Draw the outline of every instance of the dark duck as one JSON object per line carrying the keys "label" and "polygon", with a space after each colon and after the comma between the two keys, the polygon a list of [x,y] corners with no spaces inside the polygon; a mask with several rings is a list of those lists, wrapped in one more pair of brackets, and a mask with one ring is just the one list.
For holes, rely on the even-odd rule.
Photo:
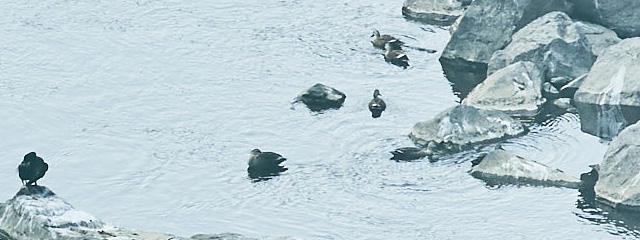
{"label": "dark duck", "polygon": [[18,168],[19,176],[22,181],[23,185],[37,185],[36,181],[42,178],[45,174],[48,169],[48,164],[44,162],[42,158],[37,156],[35,152],[30,152],[24,156],[24,158]]}
{"label": "dark duck", "polygon": [[373,93],[373,98],[370,102],[368,106],[369,110],[371,111],[372,115],[373,118],[377,118],[381,116],[382,112],[386,109],[386,105],[385,101],[381,98],[378,96],[382,96],[377,88]]}
{"label": "dark duck", "polygon": [[372,39],[371,42],[373,46],[380,49],[384,49],[386,43],[390,41],[394,41],[397,43],[396,44],[400,45],[404,44],[403,42],[394,37],[390,35],[381,35],[379,31],[378,30],[374,30],[372,36],[371,34]]}
{"label": "dark duck", "polygon": [[249,159],[248,164],[249,165],[247,170],[250,178],[253,179],[266,178],[264,177],[277,176],[281,172],[288,170],[286,167],[279,165],[287,159],[278,154],[273,152],[263,152],[258,149],[252,149]]}
{"label": "dark duck", "polygon": [[432,155],[430,151],[425,149],[413,147],[402,147],[404,148],[399,148],[391,152],[394,156],[390,159],[392,160],[401,161],[409,161],[423,158]]}
{"label": "dark duck", "polygon": [[390,41],[386,43],[384,47],[386,51],[383,55],[385,60],[386,61],[397,66],[403,67],[405,69],[409,66],[409,62],[408,64],[409,59],[405,53],[401,48],[401,46],[396,42],[398,41]]}

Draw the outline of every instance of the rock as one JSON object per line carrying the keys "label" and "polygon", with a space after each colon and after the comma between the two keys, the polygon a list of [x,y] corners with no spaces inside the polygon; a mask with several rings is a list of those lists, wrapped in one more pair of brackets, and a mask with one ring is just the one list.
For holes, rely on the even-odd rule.
{"label": "rock", "polygon": [[614,1],[594,0],[569,0],[575,4],[571,15],[578,19],[596,23],[611,29],[617,33],[617,35],[623,38],[636,37],[640,36],[640,15],[637,14],[640,12],[640,2],[635,0],[618,0]]}
{"label": "rock", "polygon": [[497,149],[487,154],[480,163],[473,167],[470,173],[473,177],[486,181],[490,185],[514,184],[519,185],[532,185],[549,186],[573,188],[577,189],[580,185],[580,180],[570,176],[559,170],[551,168],[535,161],[529,160],[502,150]]}
{"label": "rock", "polygon": [[587,22],[577,21],[575,23],[578,29],[588,40],[591,51],[595,56],[599,56],[605,49],[612,45],[619,43],[620,39],[615,32],[603,26]]}
{"label": "rock", "polygon": [[465,6],[470,4],[470,1],[448,0],[405,0],[403,4],[402,11],[403,15],[407,18],[431,24],[447,26],[450,25],[463,13]]}
{"label": "rock", "polygon": [[543,97],[547,99],[547,100],[551,100],[559,98],[559,90],[555,87],[549,82],[544,82],[542,88],[542,93]]}
{"label": "rock", "polygon": [[640,75],[636,74],[640,71],[640,38],[623,39],[621,42],[606,49],[597,60],[575,94],[574,102],[579,112],[582,131],[594,135],[605,138],[610,138],[614,136],[628,124],[637,122],[640,118]]}
{"label": "rock", "polygon": [[48,239],[78,239],[142,239],[155,240],[166,239],[184,239],[172,235],[131,230],[121,229],[108,224],[88,213],[78,210],[44,186],[23,186],[15,197],[0,205],[0,227],[13,239],[17,240]]}
{"label": "rock", "polygon": [[298,238],[286,237],[278,237],[258,238],[254,238],[246,237],[242,235],[233,233],[223,233],[219,234],[201,234],[195,235],[190,238],[192,240],[295,240]]}
{"label": "rock", "polygon": [[559,108],[567,110],[574,107],[571,104],[571,99],[569,98],[559,98],[557,99],[556,99],[552,102],[554,106],[555,106]]}
{"label": "rock", "polygon": [[503,48],[511,41],[511,35],[535,19],[549,12],[556,11],[566,11],[570,10],[570,4],[563,0],[515,0],[511,1],[475,0],[467,9],[461,21],[439,59],[446,77],[454,84],[454,89],[462,99],[474,87],[486,78],[487,64],[494,52]]}
{"label": "rock", "polygon": [[458,17],[451,25],[449,29],[449,33],[452,35],[456,30],[457,32],[458,26],[460,22],[464,16],[464,11],[463,14]]}
{"label": "rock", "polygon": [[513,117],[524,118],[530,118],[535,116],[545,101],[542,96],[541,88],[543,84],[542,73],[538,67],[533,62],[517,62],[490,75],[487,79],[472,90],[463,102],[464,105],[472,106],[480,109],[497,110],[502,111]]}
{"label": "rock", "polygon": [[295,99],[294,102],[301,102],[307,105],[308,108],[312,111],[321,111],[329,109],[339,109],[345,101],[346,97],[344,93],[337,90],[331,87],[318,83],[299,94]]}
{"label": "rock", "polygon": [[595,192],[598,199],[614,207],[629,208],[640,210],[640,184],[638,184],[640,177],[640,147],[640,143],[638,139],[640,135],[640,124],[636,123],[621,131],[619,135],[612,140],[605,154],[604,159],[600,165],[598,172],[599,177],[595,185]]}
{"label": "rock", "polygon": [[418,145],[425,147],[435,153],[448,153],[460,151],[482,143],[492,142],[525,134],[527,130],[522,123],[499,111],[478,109],[470,106],[462,105],[458,105],[444,111],[435,116],[435,118],[424,122],[419,122],[415,124],[409,136]]}
{"label": "rock", "polygon": [[502,50],[496,51],[492,56],[488,64],[488,69],[487,73],[490,74],[515,62],[522,61],[529,61],[542,64],[545,75],[545,81],[558,77],[574,78],[588,72],[596,57],[591,52],[587,38],[579,31],[577,26],[566,13],[559,12],[551,12],[533,21],[512,35],[512,41]]}

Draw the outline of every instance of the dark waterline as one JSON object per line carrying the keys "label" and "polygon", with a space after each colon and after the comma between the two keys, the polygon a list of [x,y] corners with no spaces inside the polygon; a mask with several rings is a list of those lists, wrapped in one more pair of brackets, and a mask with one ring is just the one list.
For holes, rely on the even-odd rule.
{"label": "dark waterline", "polygon": [[[573,239],[586,236],[591,239],[616,239],[635,236],[635,225],[620,224],[612,216],[578,208],[578,192],[572,189],[506,186],[491,188],[468,175],[471,162],[483,148],[450,156],[434,163],[423,161],[401,163],[389,160],[391,149],[413,145],[407,135],[415,122],[427,120],[457,101],[437,59],[449,38],[448,30],[405,20],[401,14],[402,1],[219,1],[207,3],[164,1],[7,1],[0,12],[0,95],[0,125],[2,129],[0,149],[0,199],[10,199],[21,186],[15,168],[24,154],[34,150],[48,162],[51,168],[40,182],[80,209],[122,227],[161,231],[187,236],[199,233],[235,232],[251,236],[289,235],[309,239],[502,239]],[[579,117],[569,114],[532,126],[530,134],[504,143],[506,149],[577,176],[602,159],[607,144],[580,131]],[[318,82],[334,87],[348,95],[343,108],[314,115],[302,106],[290,109],[290,101],[301,91]],[[381,51],[372,47],[368,40],[373,29],[400,37],[410,45],[439,51],[434,54],[407,49],[411,66],[407,70],[385,63]],[[279,153],[288,159],[285,164],[289,170],[270,180],[252,183],[246,173],[248,153],[255,148]],[[367,106],[374,88],[381,91],[388,106],[381,118],[371,119]],[[590,221],[600,217],[608,221]]]}

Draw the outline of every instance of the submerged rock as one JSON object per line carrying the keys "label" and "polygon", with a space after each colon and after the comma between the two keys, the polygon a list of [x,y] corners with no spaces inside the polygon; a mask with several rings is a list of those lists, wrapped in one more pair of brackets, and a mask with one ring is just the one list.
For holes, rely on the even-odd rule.
{"label": "submerged rock", "polygon": [[579,188],[581,182],[576,178],[572,177],[557,169],[551,168],[535,161],[529,160],[502,150],[498,149],[487,154],[480,163],[472,167],[470,174],[474,177],[485,181],[490,185],[512,184],[519,185],[530,185],[549,186],[573,188]]}
{"label": "submerged rock", "polygon": [[346,99],[346,95],[342,92],[334,88],[318,83],[313,86],[299,94],[295,99],[294,102],[301,102],[307,105],[308,108],[312,111],[321,111],[329,109],[339,109],[342,105]]}
{"label": "submerged rock", "polygon": [[420,122],[415,124],[409,136],[417,144],[425,147],[434,153],[447,153],[460,151],[471,147],[478,144],[490,142],[513,137],[525,134],[527,130],[522,123],[499,111],[478,109],[470,106],[459,105],[446,110],[435,116],[435,118],[424,122]]}
{"label": "submerged rock", "polygon": [[440,60],[446,76],[454,85],[454,91],[458,92],[460,97],[464,98],[471,89],[486,78],[487,65],[493,53],[505,47],[511,40],[511,35],[535,19],[549,12],[556,11],[568,11],[571,5],[563,0],[518,0],[510,1],[476,0],[469,6],[456,30],[442,53]]}
{"label": "submerged rock", "polygon": [[631,208],[635,210],[640,210],[640,141],[637,136],[640,136],[640,123],[636,123],[623,130],[617,137],[612,140],[605,154],[604,159],[598,170],[598,179],[594,188],[598,200],[600,200],[616,208]]}
{"label": "submerged rock", "polygon": [[545,103],[542,93],[543,78],[542,73],[537,65],[531,62],[517,62],[492,74],[483,82],[474,88],[463,102],[463,104],[475,107],[480,109],[497,110],[504,112],[511,116],[519,118],[532,118],[540,111],[540,107]]}
{"label": "submerged rock", "polygon": [[640,15],[637,13],[640,12],[640,2],[636,0],[617,0],[613,1],[593,0],[569,0],[574,3],[573,17],[574,16],[579,19],[600,24],[613,30],[622,38],[635,37],[640,36]]}
{"label": "submerged rock", "polygon": [[574,96],[574,102],[579,112],[582,131],[600,137],[610,139],[618,133],[629,124],[637,122],[640,118],[640,75],[636,73],[640,72],[640,38],[632,38],[623,40],[619,43],[606,49],[594,64],[586,78],[582,82]]}
{"label": "submerged rock", "polygon": [[450,0],[405,0],[403,4],[402,11],[403,15],[411,19],[424,22],[429,24],[444,25],[450,25],[463,13],[465,6],[469,5],[472,1]]}
{"label": "submerged rock", "polygon": [[544,80],[548,81],[553,78],[560,77],[574,78],[587,73],[595,60],[595,56],[591,52],[587,38],[580,32],[577,26],[568,15],[562,12],[551,12],[533,21],[512,35],[512,41],[502,50],[496,51],[492,56],[488,64],[488,69],[487,73],[490,74],[515,62],[522,61],[528,61],[538,63],[542,66],[542,72],[545,73]]}

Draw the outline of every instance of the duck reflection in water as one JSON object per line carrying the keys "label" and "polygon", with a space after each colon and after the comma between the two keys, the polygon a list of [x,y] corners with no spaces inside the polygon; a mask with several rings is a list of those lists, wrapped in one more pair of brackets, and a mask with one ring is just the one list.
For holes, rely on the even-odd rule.
{"label": "duck reflection in water", "polygon": [[250,179],[255,182],[260,181],[267,180],[274,176],[278,176],[282,172],[288,170],[286,167],[279,165],[287,159],[278,154],[273,152],[263,152],[258,149],[253,149],[251,152],[248,163],[248,175]]}

